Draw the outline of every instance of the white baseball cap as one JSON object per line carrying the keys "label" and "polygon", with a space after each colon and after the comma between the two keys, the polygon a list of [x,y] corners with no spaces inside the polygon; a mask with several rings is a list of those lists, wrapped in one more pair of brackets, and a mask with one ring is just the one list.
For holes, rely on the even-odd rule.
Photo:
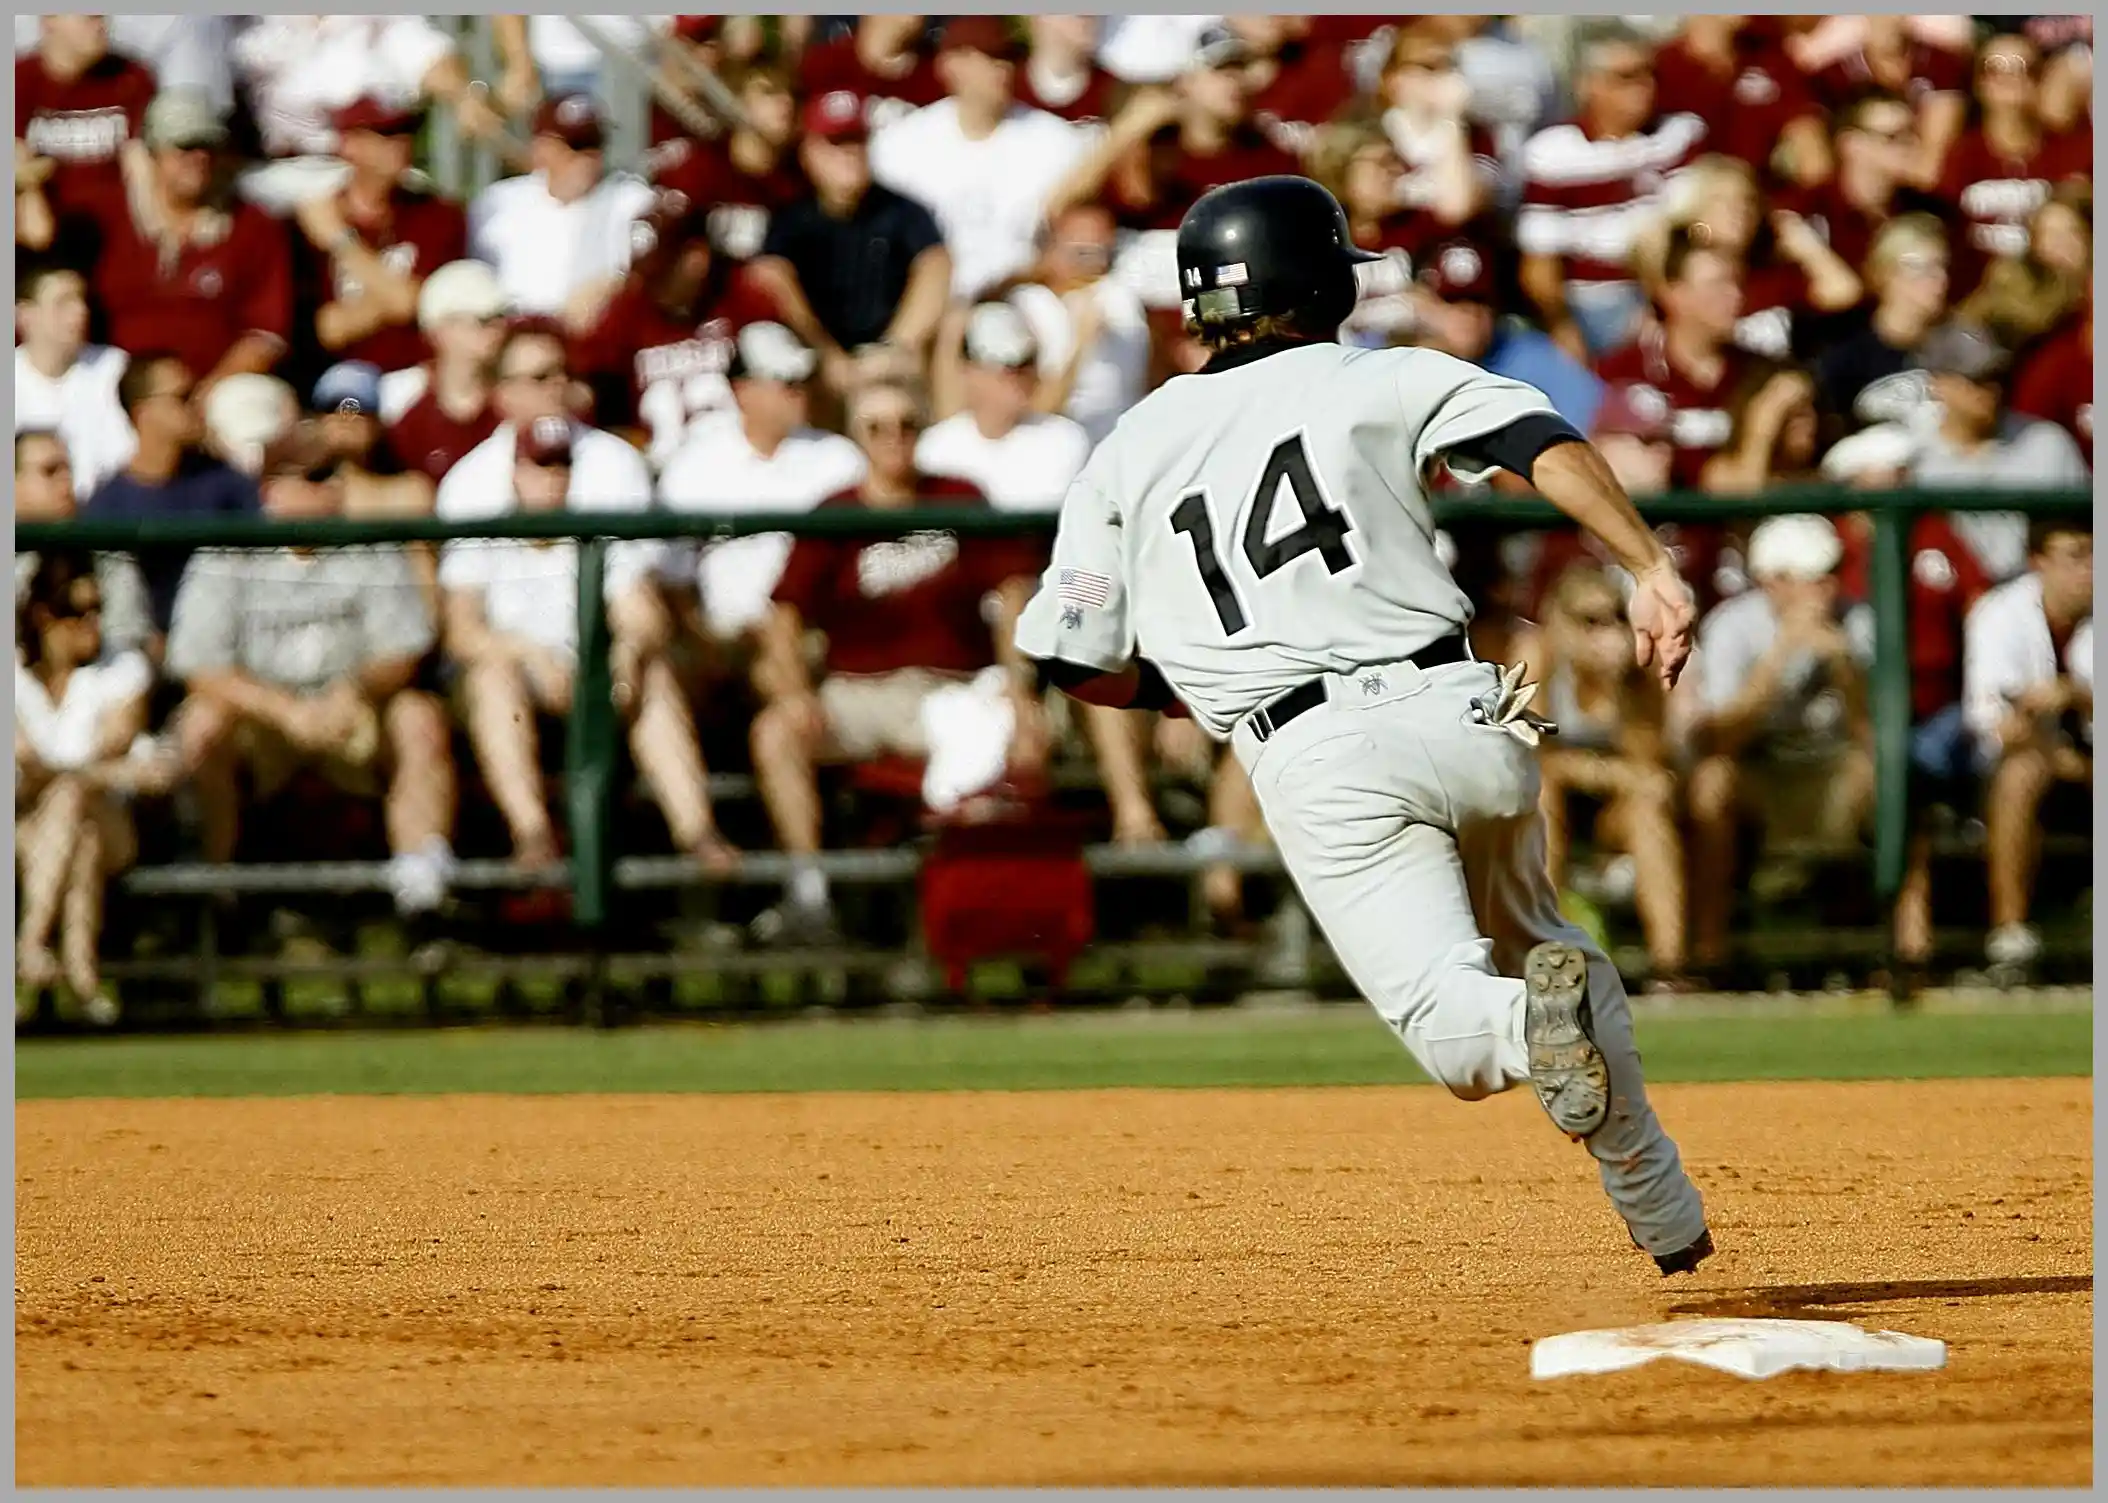
{"label": "white baseball cap", "polygon": [[253,476],[260,470],[264,450],[290,432],[300,419],[301,407],[295,390],[280,378],[258,373],[240,373],[215,382],[203,405],[202,419],[210,442],[231,465]]}
{"label": "white baseball cap", "polygon": [[1776,579],[1819,580],[1832,574],[1842,557],[1843,546],[1832,522],[1813,513],[1768,517],[1751,534],[1747,557],[1750,576],[1757,580]]}
{"label": "white baseball cap", "polygon": [[458,260],[436,268],[424,282],[418,296],[417,318],[420,329],[428,330],[448,318],[463,317],[480,320],[498,317],[507,311],[508,300],[493,268],[478,260]]}
{"label": "white baseball cap", "polygon": [[1028,365],[1037,359],[1037,343],[1023,315],[1008,302],[987,302],[974,307],[968,322],[965,339],[966,353],[972,363],[1012,368]]}
{"label": "white baseball cap", "polygon": [[797,384],[810,380],[817,368],[817,354],[785,326],[771,320],[746,325],[736,337],[730,377],[769,380]]}

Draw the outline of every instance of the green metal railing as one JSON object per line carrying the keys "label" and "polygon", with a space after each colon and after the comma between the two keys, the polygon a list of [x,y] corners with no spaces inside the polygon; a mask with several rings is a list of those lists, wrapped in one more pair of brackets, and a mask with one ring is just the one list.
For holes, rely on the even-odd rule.
{"label": "green metal railing", "polygon": [[[611,542],[662,539],[714,540],[769,533],[845,538],[883,538],[940,528],[965,536],[1044,536],[1053,529],[1053,514],[920,507],[903,511],[822,510],[802,515],[692,516],[669,512],[624,514],[523,513],[464,524],[433,519],[277,521],[266,518],[172,518],[150,524],[90,519],[18,526],[17,550],[67,546],[95,550],[293,547],[322,548],[480,538],[575,539],[579,541],[579,666],[567,746],[567,802],[572,832],[573,909],[578,925],[590,930],[605,924],[614,863],[610,834],[620,733],[610,693],[608,628],[601,603],[607,545]],[[1876,620],[1871,706],[1876,738],[1877,795],[1874,877],[1877,896],[1888,906],[1902,887],[1909,836],[1910,659],[1908,649],[1909,532],[1916,517],[1929,512],[1988,511],[2067,515],[2091,511],[2095,498],[2087,491],[1937,492],[1861,492],[1802,486],[1742,498],[1677,492],[1641,503],[1649,521],[1727,523],[1795,512],[1866,513],[1873,517],[1871,596]],[[1497,498],[1440,503],[1435,514],[1442,525],[1468,521],[1528,529],[1570,527],[1565,518],[1540,500]]]}

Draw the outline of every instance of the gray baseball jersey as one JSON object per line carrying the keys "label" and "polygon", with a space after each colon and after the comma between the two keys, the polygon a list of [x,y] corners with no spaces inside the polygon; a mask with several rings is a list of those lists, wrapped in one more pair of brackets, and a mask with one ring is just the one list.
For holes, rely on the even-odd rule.
{"label": "gray baseball jersey", "polygon": [[[1400,658],[1468,624],[1471,605],[1438,556],[1425,481],[1452,449],[1534,414],[1557,416],[1542,392],[1438,352],[1412,349],[1365,350],[1324,343],[1288,349],[1224,369],[1172,379],[1130,410],[1096,451],[1065,497],[1051,566],[1018,628],[1018,647],[1029,656],[1113,670],[1138,654],[1155,662],[1199,723],[1218,737],[1266,701],[1318,675]],[[1479,474],[1460,461],[1454,468],[1465,479]]]}
{"label": "gray baseball jersey", "polygon": [[[1498,684],[1491,666],[1464,660],[1424,670],[1404,659],[1468,624],[1471,605],[1438,556],[1426,484],[1438,464],[1475,479],[1474,444],[1553,408],[1539,391],[1433,351],[1351,349],[1328,343],[1260,351],[1169,382],[1124,415],[1066,494],[1051,564],[1016,633],[1022,653],[1111,672],[1146,657],[1206,729],[1233,742],[1288,871],[1348,974],[1432,1077],[1471,1100],[1528,1080],[1522,964],[1531,946],[1556,939],[1588,955],[1593,1036],[1610,1072],[1613,1110],[1589,1142],[1610,1198],[1641,1247],[1660,1255],[1688,1247],[1704,1227],[1703,1204],[1647,1100],[1619,973],[1562,911],[1547,870],[1535,755],[1516,736],[1473,715],[1473,704]],[[1262,739],[1246,718],[1271,699],[1314,680],[1324,682],[1324,702]]]}

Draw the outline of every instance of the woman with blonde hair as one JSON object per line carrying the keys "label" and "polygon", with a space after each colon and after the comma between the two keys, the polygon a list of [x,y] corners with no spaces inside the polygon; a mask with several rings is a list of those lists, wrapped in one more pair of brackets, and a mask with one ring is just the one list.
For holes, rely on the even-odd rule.
{"label": "woman with blonde hair", "polygon": [[[152,672],[142,652],[130,651],[102,660],[101,593],[92,559],[81,553],[53,552],[40,557],[19,612],[15,694],[16,844],[21,883],[21,907],[17,946],[17,981],[37,992],[65,980],[90,1022],[104,1027],[117,1021],[117,1006],[101,986],[99,954],[105,885],[134,859],[135,842],[127,795],[165,791],[173,781],[173,763],[139,742],[146,728]],[[49,947],[54,927],[61,931],[59,956]]]}
{"label": "woman with blonde hair", "polygon": [[1880,423],[1912,421],[1929,398],[1928,380],[1916,363],[1916,353],[1928,335],[1949,314],[1950,252],[1946,228],[1931,214],[1911,213],[1892,219],[1875,234],[1867,260],[1867,281],[1875,302],[1862,327],[1832,344],[1816,359],[1815,372],[1821,408],[1834,425],[1847,433]]}
{"label": "woman with blonde hair", "polygon": [[1548,594],[1542,625],[1519,636],[1512,650],[1541,688],[1535,706],[1560,728],[1540,749],[1541,803],[1546,819],[1548,865],[1555,882],[1563,886],[1573,825],[1586,820],[1597,845],[1621,851],[1658,990],[1685,990],[1685,869],[1677,817],[1677,785],[1669,760],[1665,694],[1654,677],[1637,666],[1620,590],[1610,574],[1592,564],[1577,564],[1561,572]]}

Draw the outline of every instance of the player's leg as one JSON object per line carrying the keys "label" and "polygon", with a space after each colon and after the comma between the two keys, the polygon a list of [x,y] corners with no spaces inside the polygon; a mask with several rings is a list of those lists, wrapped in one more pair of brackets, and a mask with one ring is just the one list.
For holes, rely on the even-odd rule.
{"label": "player's leg", "polygon": [[1542,818],[1533,814],[1514,818],[1467,822],[1459,831],[1458,848],[1476,922],[1488,939],[1493,964],[1504,973],[1521,974],[1534,947],[1551,941],[1571,947],[1585,958],[1591,1036],[1609,1072],[1611,1104],[1603,1125],[1584,1140],[1598,1163],[1605,1191],[1642,1249],[1658,1257],[1673,1257],[1692,1247],[1706,1231],[1702,1201],[1647,1099],[1626,992],[1616,968],[1581,929],[1563,916],[1547,869]]}
{"label": "player's leg", "polygon": [[1524,983],[1494,966],[1491,943],[1479,932],[1454,839],[1425,812],[1414,810],[1401,784],[1409,773],[1373,736],[1356,731],[1302,746],[1288,744],[1300,728],[1292,726],[1252,768],[1252,784],[1284,864],[1345,971],[1426,1072],[1460,1098],[1472,1101],[1510,1088],[1530,1077],[1523,1028]]}

